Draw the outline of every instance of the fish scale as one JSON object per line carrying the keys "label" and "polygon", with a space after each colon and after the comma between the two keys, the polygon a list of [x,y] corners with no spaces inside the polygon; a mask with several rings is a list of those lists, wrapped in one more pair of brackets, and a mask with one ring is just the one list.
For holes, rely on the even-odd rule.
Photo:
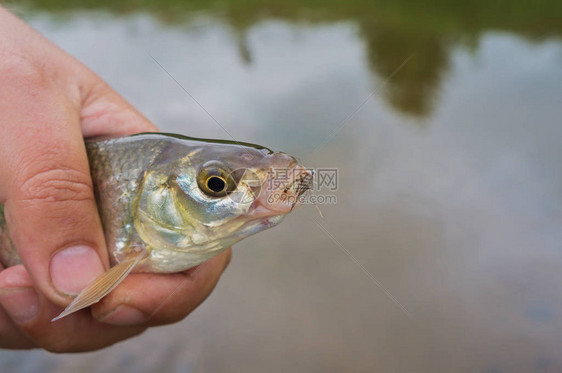
{"label": "fish scale", "polygon": [[142,175],[167,143],[163,141],[155,141],[150,139],[131,141],[131,137],[86,142],[86,145],[96,199],[108,247],[114,248],[110,259],[114,265],[120,256],[126,255],[123,251],[127,242],[131,242],[134,238],[134,228],[132,210],[132,201],[142,182]]}

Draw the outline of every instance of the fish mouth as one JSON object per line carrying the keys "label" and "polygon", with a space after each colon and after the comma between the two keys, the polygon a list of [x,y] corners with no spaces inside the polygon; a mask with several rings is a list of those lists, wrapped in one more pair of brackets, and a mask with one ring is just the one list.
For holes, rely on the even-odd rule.
{"label": "fish mouth", "polygon": [[267,180],[263,184],[260,193],[251,208],[253,217],[258,218],[265,218],[288,214],[296,207],[302,203],[302,198],[305,193],[312,188],[313,175],[312,171],[305,169],[302,165],[297,165],[285,171],[284,169],[281,178],[279,172],[269,172]]}

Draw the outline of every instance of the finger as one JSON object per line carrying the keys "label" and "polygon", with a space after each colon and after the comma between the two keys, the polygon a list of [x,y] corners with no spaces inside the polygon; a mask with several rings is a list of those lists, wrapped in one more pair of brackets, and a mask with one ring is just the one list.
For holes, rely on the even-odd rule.
{"label": "finger", "polygon": [[32,282],[27,275],[28,282],[14,282],[14,276],[10,275],[9,271],[3,272],[3,266],[0,265],[1,272],[0,273],[0,304],[3,304],[0,308],[0,348],[15,349],[29,349],[35,346],[19,329],[9,316],[4,307],[13,310],[13,314],[15,318],[21,318],[34,313],[34,301],[31,297],[31,305],[29,302],[29,295],[28,291],[34,291]]}
{"label": "finger", "polygon": [[[37,347],[33,342],[29,340],[27,336],[25,336],[11,319],[3,308],[0,308],[0,348],[7,349],[31,349]],[[7,295],[5,302],[10,302],[13,300],[9,298],[13,295],[11,294]],[[5,294],[1,294],[0,297],[1,297]],[[16,302],[18,301],[16,298]]]}
{"label": "finger", "polygon": [[53,352],[72,352],[89,351],[105,347],[127,338],[140,334],[146,328],[140,327],[118,327],[101,323],[93,319],[88,311],[82,311],[55,322],[51,322],[52,318],[59,313],[62,309],[31,288],[32,282],[24,267],[20,265],[11,267],[0,274],[0,288],[12,297],[0,296],[0,301],[5,308],[12,321],[20,331],[19,336],[22,346],[25,341],[30,345],[34,345]]}
{"label": "finger", "polygon": [[92,311],[93,317],[103,322],[118,325],[140,324],[149,326],[162,325],[176,322],[184,318],[200,304],[204,301],[214,288],[230,260],[232,251],[229,249],[223,253],[188,271],[182,273],[162,275],[154,274],[132,274],[98,304],[93,306]]}
{"label": "finger", "polygon": [[81,98],[82,102],[81,118],[80,119],[82,130],[84,137],[88,137],[114,135],[127,135],[140,132],[155,132],[159,129],[139,112],[108,85],[104,82],[96,75],[90,71],[88,74],[80,74],[84,79],[83,84],[90,88],[84,91]]}
{"label": "finger", "polygon": [[59,81],[52,78],[53,72],[31,65],[17,71],[25,71],[4,76],[0,89],[0,160],[0,202],[5,202],[5,213],[12,241],[38,289],[54,302],[63,305],[70,300],[64,295],[76,293],[108,267],[108,259],[102,229],[95,202],[85,148],[80,128],[77,101]]}
{"label": "finger", "polygon": [[[104,135],[120,135],[159,130],[93,72],[80,62],[59,48],[19,19],[0,7],[0,14],[3,22],[0,26],[0,34],[5,35],[0,46],[0,53],[2,60],[0,71],[6,74],[0,74],[0,80],[6,75],[11,75],[15,72],[24,75],[36,75],[38,66],[44,69],[48,60],[49,71],[44,71],[44,77],[49,77],[58,84],[57,88],[73,95],[73,102],[77,109],[82,109],[79,121],[82,125],[83,132],[85,137]],[[26,106],[16,107],[19,111],[28,110],[31,103],[35,100],[35,96],[30,92],[32,99],[28,101]],[[33,56],[38,56],[38,60],[33,60]],[[21,79],[18,83],[23,84]]]}

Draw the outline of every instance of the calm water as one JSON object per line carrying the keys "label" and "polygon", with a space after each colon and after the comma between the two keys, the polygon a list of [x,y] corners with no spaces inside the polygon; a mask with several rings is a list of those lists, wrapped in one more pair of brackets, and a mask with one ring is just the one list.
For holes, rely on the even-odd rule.
{"label": "calm water", "polygon": [[153,329],[141,336],[99,352],[76,355],[55,355],[43,352],[0,352],[3,370],[33,372],[40,368],[60,372],[90,371],[253,372],[465,372],[562,372],[562,21],[562,7],[547,1],[496,9],[482,1],[450,2],[413,9],[396,0],[392,5],[358,1],[346,3],[333,0],[324,5],[263,2],[144,3],[142,7],[120,4],[31,1],[18,11],[34,27],[97,72],[163,130],[201,137],[229,137],[154,61],[154,57],[223,126],[239,140],[259,143],[297,155],[309,166],[338,168],[337,204],[321,206],[329,235],[317,225],[318,215],[310,205],[298,210],[277,228],[244,241],[236,246],[232,263],[211,298],[178,325]]}

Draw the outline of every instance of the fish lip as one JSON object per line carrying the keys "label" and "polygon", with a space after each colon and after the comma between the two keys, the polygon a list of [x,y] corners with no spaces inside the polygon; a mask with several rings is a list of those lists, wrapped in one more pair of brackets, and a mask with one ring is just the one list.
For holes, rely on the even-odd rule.
{"label": "fish lip", "polygon": [[257,198],[251,206],[250,210],[250,214],[251,220],[255,220],[271,218],[276,216],[283,215],[287,214],[279,211],[274,210],[266,206],[261,199],[262,198]]}
{"label": "fish lip", "polygon": [[285,214],[277,214],[275,215],[270,215],[254,216],[244,221],[242,225],[238,229],[238,234],[241,234],[242,238],[256,233],[260,231],[274,227],[281,223],[285,216]]}

